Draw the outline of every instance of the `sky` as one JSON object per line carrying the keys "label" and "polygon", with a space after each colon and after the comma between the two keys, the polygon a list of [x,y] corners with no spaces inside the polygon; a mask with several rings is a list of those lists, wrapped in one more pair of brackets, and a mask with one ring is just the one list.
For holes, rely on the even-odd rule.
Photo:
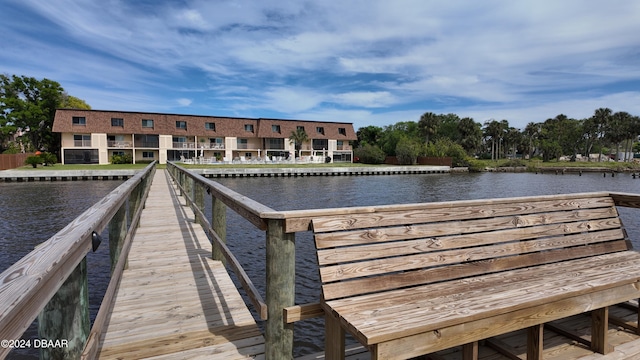
{"label": "sky", "polygon": [[512,127],[523,128],[530,122],[541,122],[561,114],[578,119],[587,118],[602,106],[640,116],[640,1],[618,0],[482,0],[386,0],[244,0],[1,0],[0,5],[0,73],[50,79],[59,82],[68,94],[84,99],[93,109],[259,118],[273,118],[349,122],[357,129],[371,125],[384,127],[402,121],[417,121],[424,112],[472,117],[476,122],[507,119]]}

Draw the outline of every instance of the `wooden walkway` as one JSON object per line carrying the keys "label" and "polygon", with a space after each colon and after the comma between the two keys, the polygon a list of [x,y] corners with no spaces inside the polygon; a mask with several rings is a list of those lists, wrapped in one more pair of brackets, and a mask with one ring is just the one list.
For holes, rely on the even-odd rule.
{"label": "wooden walkway", "polygon": [[264,338],[223,265],[211,259],[211,245],[200,225],[194,223],[194,215],[189,207],[184,206],[184,198],[176,196],[176,191],[169,181],[164,170],[158,170],[155,175],[128,258],[128,268],[124,271],[110,315],[105,324],[98,352],[100,359],[195,359],[199,358],[226,359],[264,358]]}

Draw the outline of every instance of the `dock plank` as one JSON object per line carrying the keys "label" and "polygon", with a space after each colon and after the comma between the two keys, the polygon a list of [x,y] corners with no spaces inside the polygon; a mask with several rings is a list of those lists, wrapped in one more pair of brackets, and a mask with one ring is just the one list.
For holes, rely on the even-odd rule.
{"label": "dock plank", "polygon": [[132,243],[128,259],[128,267],[124,272],[108,319],[105,324],[99,347],[98,358],[103,359],[191,359],[195,358],[226,359],[264,358],[264,338],[222,263],[211,259],[211,245],[202,228],[193,221],[194,214],[175,193],[163,170],[157,170],[140,221],[140,226]]}

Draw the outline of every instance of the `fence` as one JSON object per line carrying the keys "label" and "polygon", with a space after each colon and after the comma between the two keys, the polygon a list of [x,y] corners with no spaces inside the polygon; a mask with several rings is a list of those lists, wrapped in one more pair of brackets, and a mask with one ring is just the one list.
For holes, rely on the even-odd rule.
{"label": "fence", "polygon": [[4,170],[17,168],[25,165],[25,161],[27,157],[33,155],[32,153],[21,153],[17,154],[0,154],[0,170]]}

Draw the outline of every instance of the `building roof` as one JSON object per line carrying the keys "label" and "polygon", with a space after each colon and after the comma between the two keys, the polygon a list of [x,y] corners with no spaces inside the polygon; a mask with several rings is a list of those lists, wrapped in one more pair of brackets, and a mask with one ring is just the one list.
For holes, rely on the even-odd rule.
{"label": "building roof", "polygon": [[[310,139],[324,139],[353,140],[357,139],[352,123],[275,119],[263,119],[173,114],[95,110],[66,109],[57,109],[52,131],[62,133],[97,133],[120,134],[156,134],[181,136],[233,137],[248,138],[254,137],[263,138],[286,138],[300,126],[304,127]],[[73,117],[85,118],[85,125],[73,125]],[[142,120],[153,120],[153,128],[142,127]],[[112,126],[112,119],[122,119],[122,126]],[[214,123],[215,130],[207,129],[205,123]],[[186,129],[176,126],[178,121],[186,123]],[[322,128],[324,134],[318,132],[316,128]],[[275,132],[279,127],[280,133]]]}

